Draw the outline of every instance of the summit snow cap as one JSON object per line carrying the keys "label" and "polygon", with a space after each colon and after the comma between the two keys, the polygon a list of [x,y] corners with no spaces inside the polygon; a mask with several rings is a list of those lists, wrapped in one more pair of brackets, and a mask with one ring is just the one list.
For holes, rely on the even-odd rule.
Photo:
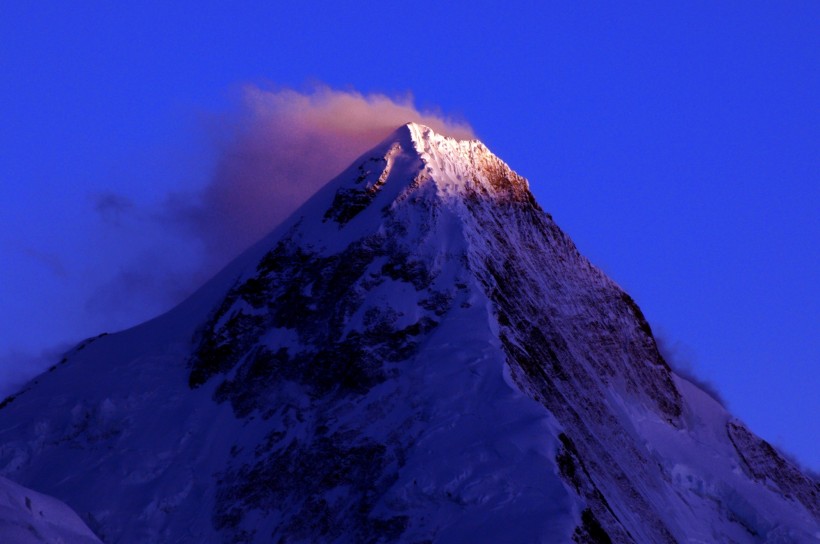
{"label": "summit snow cap", "polygon": [[[517,174],[502,160],[495,155],[478,139],[458,139],[444,135],[423,124],[410,122],[399,127],[372,150],[359,157],[350,168],[337,178],[345,185],[364,183],[364,188],[373,195],[392,179],[394,183],[417,186],[429,182],[435,186],[439,196],[492,195],[503,200],[518,200],[534,203],[527,180]],[[374,180],[364,181],[371,174],[380,180],[373,185]],[[399,165],[396,175],[390,174]]]}

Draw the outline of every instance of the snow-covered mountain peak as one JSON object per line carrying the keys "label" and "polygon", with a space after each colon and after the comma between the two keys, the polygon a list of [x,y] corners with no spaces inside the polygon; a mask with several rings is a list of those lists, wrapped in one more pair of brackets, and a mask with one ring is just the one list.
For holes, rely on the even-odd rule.
{"label": "snow-covered mountain peak", "polygon": [[[378,145],[360,157],[345,171],[332,181],[305,207],[294,214],[291,225],[318,212],[315,208],[322,208],[323,223],[330,226],[315,236],[324,240],[333,239],[332,245],[349,242],[401,210],[416,217],[420,209],[445,207],[464,211],[469,202],[487,201],[501,204],[514,202],[538,208],[529,190],[528,183],[478,140],[459,140],[439,134],[426,126],[414,123],[409,123],[400,127]],[[344,233],[333,235],[334,227]]]}
{"label": "snow-covered mountain peak", "polygon": [[0,404],[0,473],[67,502],[104,541],[346,542],[738,542],[809,542],[819,530],[820,487],[693,385],[675,374],[660,356],[649,325],[635,302],[583,256],[533,198],[526,182],[478,141],[449,139],[419,124],[407,124],[360,157],[277,228],[176,309],[142,326],[82,343],[52,369]]}
{"label": "snow-covered mountain peak", "polygon": [[433,180],[446,192],[466,188],[473,191],[487,191],[505,194],[512,190],[519,193],[528,190],[528,182],[513,172],[509,166],[496,156],[478,139],[460,140],[437,133],[429,127],[415,123],[409,123],[398,130],[408,132],[415,149],[427,166]]}

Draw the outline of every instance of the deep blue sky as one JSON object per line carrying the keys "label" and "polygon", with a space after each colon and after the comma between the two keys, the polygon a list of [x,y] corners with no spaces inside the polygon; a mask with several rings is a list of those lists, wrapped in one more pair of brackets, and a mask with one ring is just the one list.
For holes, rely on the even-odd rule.
{"label": "deep blue sky", "polygon": [[629,8],[598,4],[465,2],[211,3],[177,4],[78,2],[5,3],[0,10],[0,247],[3,257],[0,273],[0,380],[13,381],[28,373],[43,349],[139,321],[162,309],[162,302],[102,296],[98,292],[136,252],[185,254],[186,249],[157,243],[159,233],[110,229],[95,210],[103,194],[127,195],[131,204],[151,205],[172,191],[202,185],[212,165],[202,151],[208,137],[202,118],[230,107],[233,89],[248,81],[302,88],[318,82],[340,89],[397,96],[412,92],[417,105],[464,118],[490,148],[530,180],[537,198],[588,256],[633,295],[681,361],[718,388],[732,410],[760,434],[820,470],[820,329],[820,184],[820,4],[813,2],[630,3]]}

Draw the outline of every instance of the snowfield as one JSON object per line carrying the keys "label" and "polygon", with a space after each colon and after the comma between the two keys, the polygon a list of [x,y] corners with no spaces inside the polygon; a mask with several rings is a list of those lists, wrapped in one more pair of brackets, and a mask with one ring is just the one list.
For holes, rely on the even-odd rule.
{"label": "snowfield", "polygon": [[18,485],[4,478],[0,478],[0,536],[3,542],[17,544],[99,544],[99,540],[71,509],[59,501]]}

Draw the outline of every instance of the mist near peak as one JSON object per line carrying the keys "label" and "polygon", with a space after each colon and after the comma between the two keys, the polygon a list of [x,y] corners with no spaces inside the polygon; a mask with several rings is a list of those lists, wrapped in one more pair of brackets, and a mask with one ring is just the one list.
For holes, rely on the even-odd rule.
{"label": "mist near peak", "polygon": [[471,125],[438,112],[417,108],[410,94],[400,97],[335,89],[320,84],[303,91],[287,87],[266,87],[249,83],[235,88],[231,105],[226,111],[206,113],[200,126],[206,141],[202,159],[213,164],[209,174],[194,190],[165,190],[151,206],[138,206],[129,195],[112,192],[96,195],[92,205],[102,229],[119,237],[117,244],[139,248],[112,268],[113,272],[98,285],[86,306],[86,312],[112,316],[117,324],[134,323],[179,302],[241,252],[268,233],[350,163],[402,125],[411,122],[421,123],[440,133],[460,139],[475,138]]}

